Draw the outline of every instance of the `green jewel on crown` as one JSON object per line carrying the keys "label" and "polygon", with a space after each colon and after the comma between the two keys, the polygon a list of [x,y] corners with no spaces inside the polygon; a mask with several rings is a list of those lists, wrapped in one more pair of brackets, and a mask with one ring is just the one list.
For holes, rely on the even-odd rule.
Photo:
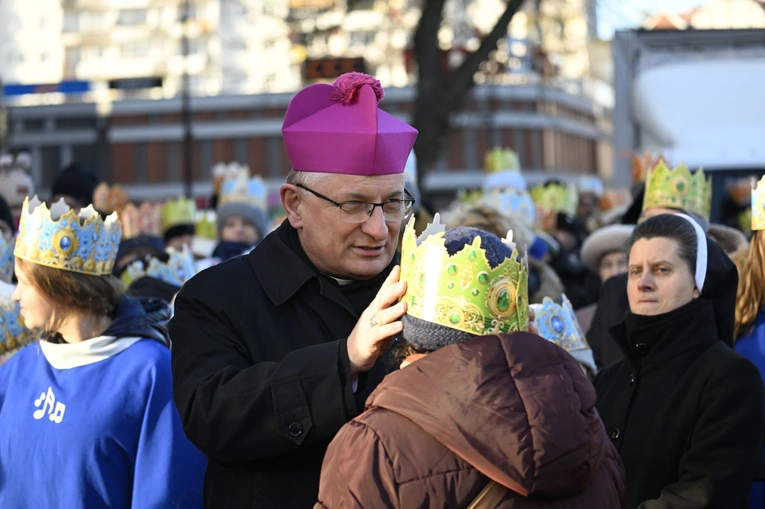
{"label": "green jewel on crown", "polygon": [[711,177],[707,180],[701,167],[693,175],[685,164],[681,164],[672,169],[667,166],[663,160],[659,160],[655,167],[647,172],[646,183],[643,205],[643,210],[655,208],[671,208],[693,213],[706,219],[710,218],[712,186]]}
{"label": "green jewel on crown", "polygon": [[512,249],[512,256],[496,267],[492,269],[481,246],[481,237],[476,237],[471,243],[450,257],[445,246],[445,226],[440,223],[440,216],[436,214],[433,221],[419,237],[415,236],[413,219],[409,221],[403,237],[401,252],[401,280],[407,281],[407,292],[402,300],[408,303],[408,315],[437,324],[477,335],[490,335],[528,329],[528,272],[525,258],[521,258],[512,241],[512,231],[504,241]]}
{"label": "green jewel on crown", "polygon": [[104,222],[91,204],[76,215],[62,199],[52,205],[50,209],[35,196],[31,200],[27,197],[24,202],[14,254],[18,258],[44,266],[92,275],[106,275],[111,274],[122,235],[121,224],[116,213],[110,214]]}

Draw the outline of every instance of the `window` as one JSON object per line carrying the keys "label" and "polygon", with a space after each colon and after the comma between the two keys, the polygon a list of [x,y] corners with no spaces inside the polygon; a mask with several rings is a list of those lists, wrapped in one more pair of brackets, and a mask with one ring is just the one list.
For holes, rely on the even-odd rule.
{"label": "window", "polygon": [[127,9],[125,10],[121,10],[118,16],[117,25],[122,26],[132,26],[146,23],[148,12],[146,9]]}
{"label": "window", "polygon": [[150,45],[148,41],[142,40],[132,41],[124,43],[120,45],[121,54],[123,58],[145,58],[149,56]]}
{"label": "window", "polygon": [[81,14],[79,21],[79,30],[83,32],[103,31],[106,27],[106,20],[102,12],[92,12],[86,11]]}
{"label": "window", "polygon": [[68,12],[64,14],[63,25],[63,33],[73,33],[79,31],[79,17],[78,13],[74,12]]}

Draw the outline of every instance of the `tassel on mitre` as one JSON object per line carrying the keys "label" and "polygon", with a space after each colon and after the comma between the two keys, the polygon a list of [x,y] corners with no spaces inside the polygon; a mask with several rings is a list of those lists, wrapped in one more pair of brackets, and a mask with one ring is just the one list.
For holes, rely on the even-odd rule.
{"label": "tassel on mitre", "polygon": [[378,104],[384,97],[384,92],[380,82],[372,76],[366,74],[355,72],[342,74],[333,84],[334,89],[331,93],[330,98],[346,106],[353,104],[358,100],[358,93],[362,86],[369,85],[374,91],[376,95]]}

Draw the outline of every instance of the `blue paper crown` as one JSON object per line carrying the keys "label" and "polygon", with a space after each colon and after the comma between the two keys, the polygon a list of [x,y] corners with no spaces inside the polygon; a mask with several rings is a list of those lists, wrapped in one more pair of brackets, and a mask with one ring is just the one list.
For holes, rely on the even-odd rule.
{"label": "blue paper crown", "polygon": [[532,226],[536,220],[536,207],[529,193],[525,191],[512,188],[506,188],[501,190],[493,190],[486,193],[483,198],[484,202],[500,211],[518,218],[522,220],[528,226]]}
{"label": "blue paper crown", "polygon": [[589,350],[589,347],[570,302],[564,294],[561,305],[557,304],[550,297],[545,297],[542,304],[531,304],[535,312],[535,323],[538,328],[540,336],[554,343],[570,352],[577,350]]}
{"label": "blue paper crown", "polygon": [[62,199],[52,205],[50,209],[35,196],[31,201],[27,196],[23,204],[18,236],[14,252],[15,256],[33,263],[59,269],[92,275],[106,275],[111,274],[118,250],[122,233],[121,224],[115,212],[103,220],[91,205],[82,209],[77,216]]}
{"label": "blue paper crown", "polygon": [[146,265],[140,260],[131,263],[123,273],[121,279],[128,285],[136,280],[146,276],[155,278],[173,285],[180,287],[193,276],[197,273],[196,266],[193,255],[186,245],[180,253],[172,248],[168,249],[169,258],[167,262],[162,262],[157,258],[151,258]]}
{"label": "blue paper crown", "polygon": [[5,284],[0,284],[0,354],[5,354],[28,344],[37,339],[34,333],[23,325],[23,320],[20,315],[20,307],[18,302],[13,302],[10,297],[13,291],[13,286]]}
{"label": "blue paper crown", "polygon": [[14,268],[14,253],[15,237],[10,243],[6,243],[3,236],[0,235],[0,280],[9,284],[12,280]]}
{"label": "blue paper crown", "polygon": [[249,178],[239,177],[238,178],[230,179],[224,181],[221,188],[220,204],[233,203],[246,203],[267,211],[267,189],[265,183],[262,178],[258,177]]}

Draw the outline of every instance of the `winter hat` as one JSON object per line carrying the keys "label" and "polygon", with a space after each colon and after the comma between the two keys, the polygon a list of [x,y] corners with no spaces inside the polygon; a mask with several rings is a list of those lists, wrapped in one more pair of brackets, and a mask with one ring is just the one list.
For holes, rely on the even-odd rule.
{"label": "winter hat", "polygon": [[53,183],[51,194],[52,197],[61,196],[70,196],[78,201],[80,205],[84,207],[92,202],[95,189],[97,185],[97,179],[93,173],[78,163],[74,162],[61,171],[56,177]]}
{"label": "winter hat", "polygon": [[610,225],[597,230],[586,239],[582,247],[581,254],[582,263],[592,271],[597,273],[599,269],[599,264],[602,257],[606,254],[618,251],[626,252],[626,244],[632,233],[634,225]]}
{"label": "winter hat", "polygon": [[312,85],[298,92],[289,104],[282,127],[283,138],[292,168],[297,171],[323,172],[356,175],[383,175],[403,173],[406,161],[415,143],[417,130],[377,107],[385,95],[380,82],[371,76],[360,73],[348,73],[339,77],[333,85],[323,84]]}
{"label": "winter hat", "polygon": [[218,238],[221,238],[222,230],[227,219],[234,216],[240,216],[257,228],[261,237],[268,235],[270,223],[267,212],[267,189],[264,181],[259,177],[248,178],[240,176],[236,178],[225,180],[221,187],[220,199],[216,219]]}
{"label": "winter hat", "polygon": [[32,197],[35,193],[35,187],[33,179],[26,171],[16,168],[6,170],[0,170],[0,196],[6,201],[8,206],[12,208],[17,207],[21,207],[24,201],[27,196]]}
{"label": "winter hat", "polygon": [[[429,352],[450,344],[467,340],[481,334],[475,334],[442,325],[407,314],[402,319],[404,326],[403,336],[418,352]],[[447,231],[444,235],[444,246],[449,256],[453,256],[458,252],[471,245],[476,237],[480,237],[480,246],[485,252],[485,257],[492,269],[497,267],[513,256],[513,250],[504,242],[490,233],[469,227],[458,227]],[[463,270],[468,267],[459,267],[455,270]]]}

